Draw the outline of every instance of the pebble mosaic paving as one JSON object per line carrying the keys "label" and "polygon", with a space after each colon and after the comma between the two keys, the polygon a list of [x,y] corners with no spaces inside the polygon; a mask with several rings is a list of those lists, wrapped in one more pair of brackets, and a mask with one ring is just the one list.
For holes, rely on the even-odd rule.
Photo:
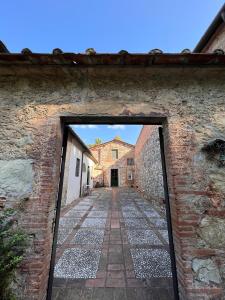
{"label": "pebble mosaic paving", "polygon": [[[82,217],[84,216],[86,212],[84,211],[80,212],[82,211],[76,211],[72,209],[71,210],[67,212],[64,216],[65,217],[77,218]],[[61,220],[61,217],[60,218]]]}
{"label": "pebble mosaic paving", "polygon": [[133,260],[135,273],[137,278],[146,278],[148,279],[154,277],[152,278],[158,277],[156,278],[165,277],[171,277],[170,262],[170,258],[169,254],[166,250],[162,249],[131,249],[131,253]]}
{"label": "pebble mosaic paving", "polygon": [[104,228],[106,223],[106,218],[102,219],[98,218],[86,218],[81,227],[91,227],[100,228]]}
{"label": "pebble mosaic paving", "polygon": [[101,253],[101,250],[88,250],[72,248],[73,249],[69,249],[65,250],[62,256],[55,267],[54,273],[54,277],[67,278],[95,278],[98,266]]}
{"label": "pebble mosaic paving", "polygon": [[144,228],[148,229],[149,227],[149,226],[147,222],[144,218],[126,218],[124,219],[126,227],[131,228],[129,227],[136,228]]}
{"label": "pebble mosaic paving", "polygon": [[123,212],[137,212],[138,211],[136,207],[134,206],[123,206],[122,209]]}
{"label": "pebble mosaic paving", "polygon": [[97,218],[95,217],[100,218],[107,218],[107,212],[105,211],[91,211],[88,216],[88,217],[93,218]]}
{"label": "pebble mosaic paving", "polygon": [[154,226],[158,228],[167,228],[167,225],[166,220],[159,218],[153,219],[155,218],[151,218],[150,220],[151,224],[152,222]]}
{"label": "pebble mosaic paving", "polygon": [[73,228],[79,223],[80,219],[76,218],[70,218],[62,217],[61,219],[60,217],[59,223],[59,227],[68,227]]}
{"label": "pebble mosaic paving", "polygon": [[167,230],[158,230],[158,231],[162,236],[167,243],[169,243],[168,232]]}
{"label": "pebble mosaic paving", "polygon": [[160,217],[159,213],[154,210],[155,209],[151,209],[149,210],[145,210],[144,213],[148,218],[160,218]]}
{"label": "pebble mosaic paving", "polygon": [[72,231],[72,228],[68,227],[59,227],[57,242],[58,245],[63,244],[63,243],[67,238]]}
{"label": "pebble mosaic paving", "polygon": [[143,216],[140,212],[136,211],[123,211],[123,217],[126,218],[143,218]]}
{"label": "pebble mosaic paving", "polygon": [[86,211],[92,206],[90,205],[78,205],[73,209],[76,211]]}
{"label": "pebble mosaic paving", "polygon": [[108,209],[108,207],[97,206],[92,208],[92,212],[97,211],[107,211]]}
{"label": "pebble mosaic paving", "polygon": [[91,245],[101,245],[103,241],[104,235],[104,230],[85,229],[80,229],[76,234],[72,240],[71,239],[71,244],[81,244],[86,245],[84,244]]}
{"label": "pebble mosaic paving", "polygon": [[[54,275],[52,300],[68,300],[72,299],[93,300],[111,300],[122,299],[127,300],[152,299],[162,299],[173,300],[173,296],[170,261],[168,242],[167,224],[165,219],[154,207],[150,202],[141,198],[139,194],[133,189],[121,189],[100,188],[93,191],[92,195],[74,202],[69,209],[62,209],[59,225],[58,239]],[[77,288],[77,292],[72,291]]]}
{"label": "pebble mosaic paving", "polygon": [[127,230],[128,238],[129,243],[133,245],[140,245],[144,244],[155,245],[162,245],[162,243],[155,233],[151,230]]}

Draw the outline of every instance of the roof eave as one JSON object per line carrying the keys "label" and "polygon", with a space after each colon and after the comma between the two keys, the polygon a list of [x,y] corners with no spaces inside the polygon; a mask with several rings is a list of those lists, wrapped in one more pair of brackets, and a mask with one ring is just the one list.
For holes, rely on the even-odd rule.
{"label": "roof eave", "polygon": [[202,37],[196,46],[193,51],[193,53],[200,53],[205,47],[210,40],[213,35],[216,31],[219,26],[224,22],[224,15],[223,15],[225,11],[225,4],[224,4],[210,25],[207,29],[205,33],[204,33]]}
{"label": "roof eave", "polygon": [[136,147],[135,146],[131,144],[120,140],[114,139],[100,144],[95,145],[89,148],[91,149],[95,148],[99,146],[100,146],[113,142],[119,142],[123,144],[125,144],[130,147],[132,148]]}
{"label": "roof eave", "polygon": [[68,128],[69,131],[72,135],[81,145],[84,149],[85,150],[84,152],[88,153],[88,155],[96,164],[97,162],[97,161],[94,157],[92,153],[88,147],[86,145],[81,139],[73,130],[69,125]]}
{"label": "roof eave", "polygon": [[54,67],[66,67],[75,68],[84,67],[121,66],[125,66],[158,67],[189,66],[200,66],[221,65],[225,65],[225,55],[220,55],[213,53],[181,53],[145,54],[125,54],[125,55],[109,53],[92,55],[70,53],[54,54],[14,54],[0,53],[0,66],[25,66],[26,68],[29,66],[36,66],[41,67],[45,66]]}

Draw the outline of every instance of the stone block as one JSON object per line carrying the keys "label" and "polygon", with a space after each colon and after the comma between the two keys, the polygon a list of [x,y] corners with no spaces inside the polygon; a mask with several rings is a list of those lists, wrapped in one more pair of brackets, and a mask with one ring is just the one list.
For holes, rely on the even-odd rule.
{"label": "stone block", "polygon": [[225,246],[225,220],[217,217],[211,216],[205,216],[201,221],[199,229],[199,234],[202,239],[209,245],[214,248],[224,248]]}
{"label": "stone block", "polygon": [[221,279],[218,267],[216,265],[210,258],[205,259],[201,259],[195,258],[192,262],[192,268],[195,273],[196,277],[197,280],[201,282],[209,284],[210,282],[218,284],[221,283]]}
{"label": "stone block", "polygon": [[0,197],[14,197],[20,199],[28,197],[32,192],[33,175],[32,164],[32,160],[28,159],[27,160],[19,159],[14,160],[8,160],[10,161],[2,160],[0,162]]}

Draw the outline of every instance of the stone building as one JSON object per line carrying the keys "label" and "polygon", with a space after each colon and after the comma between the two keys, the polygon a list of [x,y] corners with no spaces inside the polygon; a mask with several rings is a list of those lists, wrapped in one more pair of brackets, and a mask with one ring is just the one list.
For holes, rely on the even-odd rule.
{"label": "stone building", "polygon": [[162,171],[161,158],[159,138],[158,126],[144,125],[140,133],[135,146],[135,185],[138,190],[145,196],[149,199],[158,207],[163,210],[164,206],[164,197],[163,180]]}
{"label": "stone building", "polygon": [[175,251],[179,295],[181,300],[204,299],[224,299],[225,231],[225,170],[224,166],[225,116],[225,55],[213,48],[210,52],[165,54],[152,51],[147,54],[131,54],[122,52],[117,54],[79,54],[54,52],[50,54],[31,53],[27,50],[20,53],[8,53],[7,48],[0,45],[0,118],[1,128],[0,151],[0,197],[6,208],[12,206],[19,210],[21,217],[18,224],[31,236],[31,245],[18,274],[18,283],[17,296],[24,300],[42,300],[46,298],[48,283],[54,231],[55,216],[61,165],[61,157],[64,127],[68,124],[138,124],[163,125],[163,132],[171,213],[172,229]]}
{"label": "stone building", "polygon": [[134,182],[134,145],[127,143],[117,139],[112,140],[92,147],[90,149],[98,163],[95,167],[93,175],[94,186],[117,186],[122,187],[129,186],[133,186]]}
{"label": "stone building", "polygon": [[87,189],[87,187],[92,188],[93,186],[93,172],[96,161],[88,147],[84,143],[79,137],[73,130],[69,128],[66,153],[65,169],[63,182],[62,201],[62,205],[67,205],[84,194]]}

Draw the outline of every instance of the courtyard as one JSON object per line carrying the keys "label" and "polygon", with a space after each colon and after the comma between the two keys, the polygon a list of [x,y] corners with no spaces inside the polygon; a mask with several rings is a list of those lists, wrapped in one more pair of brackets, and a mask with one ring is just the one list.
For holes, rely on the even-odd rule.
{"label": "courtyard", "polygon": [[77,199],[61,210],[57,244],[57,248],[54,275],[52,300],[85,299],[144,299],[173,299],[173,291],[171,267],[169,251],[167,226],[165,215],[157,210],[150,202],[146,200],[132,188],[97,188],[89,196]]}

